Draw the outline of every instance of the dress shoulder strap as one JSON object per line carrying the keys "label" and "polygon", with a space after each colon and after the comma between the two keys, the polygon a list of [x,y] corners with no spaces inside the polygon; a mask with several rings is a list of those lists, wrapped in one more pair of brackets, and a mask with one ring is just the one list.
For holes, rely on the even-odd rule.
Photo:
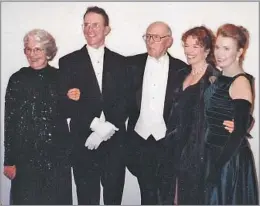
{"label": "dress shoulder strap", "polygon": [[249,74],[245,73],[240,73],[236,75],[235,75],[232,80],[232,82],[236,81],[234,80],[241,76],[243,76],[247,78],[249,81],[251,85],[253,81],[253,76]]}

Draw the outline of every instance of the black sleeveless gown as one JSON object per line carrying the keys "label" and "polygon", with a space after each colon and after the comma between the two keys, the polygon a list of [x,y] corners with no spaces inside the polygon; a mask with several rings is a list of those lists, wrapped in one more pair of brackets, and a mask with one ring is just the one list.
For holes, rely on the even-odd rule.
{"label": "black sleeveless gown", "polygon": [[[205,204],[212,205],[258,205],[258,188],[254,158],[248,141],[246,137],[243,137],[240,145],[237,150],[233,154],[229,160],[221,169],[221,173],[220,178],[215,185],[207,184],[205,191]],[[242,75],[249,79],[252,83],[252,76],[247,74],[240,74],[233,77],[221,76],[207,89],[204,96],[205,104],[205,114],[207,126],[205,141],[206,141],[205,155],[206,173],[206,177],[212,167],[214,166],[216,159],[219,155],[223,147],[230,136],[229,132],[225,130],[222,124],[224,120],[232,120],[234,115],[234,106],[231,98],[229,95],[229,88],[232,83],[238,76]]]}

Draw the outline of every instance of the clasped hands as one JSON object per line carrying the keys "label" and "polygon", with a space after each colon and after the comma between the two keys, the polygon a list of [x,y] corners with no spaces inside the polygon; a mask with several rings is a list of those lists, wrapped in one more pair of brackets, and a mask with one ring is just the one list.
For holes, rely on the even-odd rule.
{"label": "clasped hands", "polygon": [[103,121],[96,117],[95,117],[90,126],[91,130],[93,131],[87,139],[85,143],[85,145],[89,150],[97,149],[101,143],[101,142],[106,141],[112,137],[115,133],[115,132],[119,130],[117,127],[116,127],[111,123],[107,121]]}
{"label": "clasped hands", "polygon": [[[85,143],[85,145],[89,150],[97,149],[102,141],[106,141],[112,137],[116,131],[120,130],[111,123],[107,121],[100,120],[99,118],[95,117],[90,126],[91,130],[93,131],[87,139]],[[77,88],[71,88],[67,93],[68,98],[72,100],[77,101],[80,99],[80,90]]]}

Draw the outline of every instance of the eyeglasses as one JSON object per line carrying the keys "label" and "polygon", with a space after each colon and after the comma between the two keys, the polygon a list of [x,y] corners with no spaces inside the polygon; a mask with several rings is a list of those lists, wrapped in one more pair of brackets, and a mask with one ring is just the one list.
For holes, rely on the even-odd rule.
{"label": "eyeglasses", "polygon": [[24,49],[24,53],[27,55],[31,54],[32,51],[35,55],[38,55],[42,53],[44,49],[37,47],[36,47],[32,49],[28,47],[25,47]]}
{"label": "eyeglasses", "polygon": [[82,26],[84,29],[86,28],[90,29],[89,28],[95,29],[93,30],[97,30],[101,28],[101,25],[98,23],[83,23]]}
{"label": "eyeglasses", "polygon": [[145,41],[148,41],[152,38],[153,41],[156,42],[160,42],[163,38],[170,37],[170,35],[160,36],[158,35],[146,34],[142,36]]}

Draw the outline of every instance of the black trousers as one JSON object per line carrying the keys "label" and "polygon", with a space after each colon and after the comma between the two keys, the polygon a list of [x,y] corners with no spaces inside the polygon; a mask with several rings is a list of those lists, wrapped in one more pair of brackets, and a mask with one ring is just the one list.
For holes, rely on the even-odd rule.
{"label": "black trousers", "polygon": [[116,148],[112,149],[102,147],[95,150],[89,150],[86,148],[84,148],[84,152],[77,151],[75,156],[73,158],[73,170],[77,193],[78,203],[80,205],[100,205],[100,181],[103,187],[103,196],[104,204],[109,205],[119,205],[121,204],[124,185],[125,179],[125,166],[122,155],[120,153]]}
{"label": "black trousers", "polygon": [[137,177],[140,189],[141,197],[141,205],[153,205],[158,204],[158,189],[160,177],[159,179],[158,175],[158,164],[160,156],[162,152],[163,146],[162,144],[163,140],[156,141],[152,135],[146,140],[141,137],[134,131],[132,138],[133,143],[131,146],[131,164],[134,168],[136,178]]}

